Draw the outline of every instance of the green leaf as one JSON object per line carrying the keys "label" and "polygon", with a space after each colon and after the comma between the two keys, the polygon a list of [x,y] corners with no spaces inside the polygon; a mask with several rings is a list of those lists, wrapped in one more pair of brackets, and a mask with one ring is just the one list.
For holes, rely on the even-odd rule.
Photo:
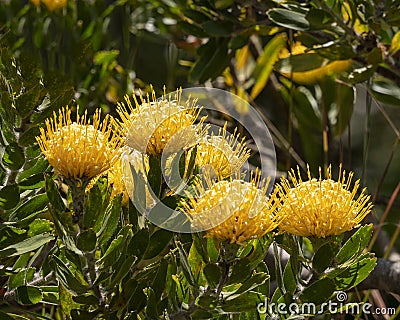
{"label": "green leaf", "polygon": [[[38,174],[41,174],[43,180],[43,173],[49,166],[49,164],[47,160],[41,156],[38,157],[30,160],[26,162],[25,166],[23,171],[19,173],[17,178],[18,184],[22,181]],[[27,157],[29,156],[27,153]]]}
{"label": "green leaf", "polygon": [[393,82],[387,79],[384,79],[380,80],[375,80],[372,85],[371,88],[371,92],[374,97],[381,102],[392,105],[400,106],[400,88]]}
{"label": "green leaf", "polygon": [[264,259],[269,246],[273,242],[273,237],[265,237],[258,239],[251,241],[253,247],[250,254],[242,258],[234,264],[233,269],[232,267],[232,272],[228,279],[228,284],[233,284],[237,283],[242,282],[249,276],[248,270],[254,270]]}
{"label": "green leaf", "polygon": [[35,143],[36,141],[36,136],[39,136],[40,134],[40,130],[38,126],[34,126],[22,132],[19,138],[18,142],[20,146],[25,147],[29,146]]}
{"label": "green leaf", "polygon": [[103,200],[102,193],[98,185],[99,181],[96,181],[96,182],[93,187],[89,190],[89,193],[85,200],[84,208],[84,212],[83,223],[86,228],[92,228],[101,214],[101,210],[99,210],[103,205]]}
{"label": "green leaf", "polygon": [[50,208],[53,214],[59,219],[61,214],[61,213],[65,212],[67,208],[66,207],[54,181],[50,175],[46,174],[45,179],[46,193],[50,203]]}
{"label": "green leaf", "polygon": [[209,79],[213,79],[222,73],[222,72],[228,65],[231,57],[233,53],[228,54],[228,50],[229,38],[211,38],[208,42],[200,47],[198,51],[199,58],[193,66],[190,72],[190,82],[196,82],[203,83]]}
{"label": "green leaf", "polygon": [[91,305],[98,306],[99,302],[98,298],[93,295],[94,294],[88,293],[84,293],[84,294],[76,296],[73,296],[72,298],[74,302],[85,305]]}
{"label": "green leaf", "polygon": [[26,234],[30,237],[41,234],[47,232],[51,232],[53,229],[53,223],[50,221],[46,219],[36,219],[29,224],[28,234]]}
{"label": "green leaf", "polygon": [[364,82],[371,78],[374,75],[375,71],[375,67],[373,66],[361,66],[352,70],[349,74],[347,81],[352,84],[355,84]]}
{"label": "green leaf", "polygon": [[155,257],[161,253],[168,245],[173,236],[173,233],[167,230],[163,229],[157,229],[151,236],[142,259],[151,259]]}
{"label": "green leaf", "polygon": [[307,14],[305,15],[305,19],[308,21],[310,26],[310,30],[318,30],[328,28],[332,25],[335,21],[332,15],[325,11],[320,9],[311,8]]}
{"label": "green leaf", "polygon": [[286,291],[292,294],[296,291],[297,288],[296,277],[293,273],[292,262],[291,258],[287,263],[284,270],[283,277],[283,282]]}
{"label": "green leaf", "polygon": [[8,289],[11,290],[24,285],[33,279],[36,269],[34,268],[29,268],[25,269],[17,269],[18,273],[14,275],[11,275],[8,281]]}
{"label": "green leaf", "polygon": [[12,170],[17,170],[21,168],[24,164],[25,162],[25,158],[23,149],[17,144],[17,143],[13,142],[6,146],[2,160],[2,162],[4,166]]}
{"label": "green leaf", "polygon": [[2,258],[20,255],[27,252],[33,251],[39,248],[43,245],[54,239],[55,238],[51,235],[47,233],[43,234],[40,234],[30,238],[28,238],[22,241],[15,244],[10,245],[0,251],[0,258]]}
{"label": "green leaf", "polygon": [[59,283],[58,287],[59,295],[59,302],[61,306],[62,311],[66,316],[70,316],[72,308],[76,308],[80,305],[73,301],[73,295],[70,291],[66,289],[62,283]]}
{"label": "green leaf", "polygon": [[227,300],[226,303],[221,304],[221,310],[226,313],[238,313],[242,314],[246,311],[252,311],[256,310],[257,306],[260,302],[262,298],[261,295],[255,292],[246,292],[236,298],[231,300]]}
{"label": "green leaf", "polygon": [[373,228],[371,223],[370,225],[365,225],[361,227],[354,233],[350,239],[346,241],[346,242],[337,254],[336,259],[337,264],[342,264],[349,260],[353,259],[361,254],[368,244],[372,235]]}
{"label": "green leaf", "polygon": [[113,239],[113,240],[107,250],[101,258],[101,259],[96,262],[97,265],[102,269],[112,266],[119,257],[121,253],[122,249],[124,245],[124,239],[123,235],[119,235],[117,238]]}
{"label": "green leaf", "polygon": [[9,221],[16,221],[21,220],[35,213],[39,213],[39,211],[43,210],[47,205],[48,199],[46,194],[40,194],[35,196],[34,196],[14,210],[10,215],[9,217]]}
{"label": "green leaf", "polygon": [[218,286],[221,276],[221,270],[219,266],[215,263],[210,263],[206,265],[203,270],[204,275],[207,280],[209,285],[213,288],[215,288]]}
{"label": "green leaf", "polygon": [[162,181],[163,174],[162,173],[161,162],[161,158],[158,156],[151,156],[153,155],[149,156],[149,171],[147,177],[149,183],[152,190],[157,198],[160,198],[161,193]]}
{"label": "green leaf", "polygon": [[110,282],[108,285],[109,288],[113,288],[114,286],[119,285],[121,280],[130,272],[134,264],[137,259],[137,257],[133,256],[127,256],[123,263],[121,264],[117,264],[116,267],[116,273],[111,277]]}
{"label": "green leaf", "polygon": [[14,208],[19,202],[20,198],[19,189],[17,185],[13,184],[12,185],[8,185],[1,188],[0,191],[0,207],[6,210],[8,210]]}
{"label": "green leaf", "polygon": [[279,8],[275,8],[268,11],[267,14],[270,20],[283,27],[296,30],[308,30],[310,27],[309,21],[306,19],[305,15],[298,12],[293,11]]}
{"label": "green leaf", "polygon": [[89,230],[85,230],[79,234],[78,233],[77,242],[77,248],[85,252],[89,252],[94,250],[96,246],[97,239],[96,234],[92,229],[87,229]]}
{"label": "green leaf", "polygon": [[121,206],[122,194],[120,194],[113,198],[113,199],[110,203],[106,211],[102,226],[100,230],[97,235],[99,244],[102,245],[109,241],[111,236],[112,236],[116,229],[118,224],[121,212]]}
{"label": "green leaf", "polygon": [[367,253],[362,256],[354,263],[344,271],[338,275],[334,279],[336,286],[336,290],[347,290],[356,286],[367,277],[376,266],[376,260],[371,253]]}
{"label": "green leaf", "polygon": [[156,275],[152,284],[152,287],[154,291],[155,298],[157,301],[160,300],[165,288],[166,279],[168,268],[168,264],[167,260],[162,260],[161,259],[160,264]]}
{"label": "green leaf", "polygon": [[197,253],[199,253],[202,258],[203,262],[207,263],[210,262],[210,258],[207,251],[207,247],[208,239],[203,236],[202,235],[202,234],[197,233],[193,233],[192,236],[193,240],[193,244],[196,248]]}
{"label": "green leaf", "polygon": [[299,72],[303,72],[313,70],[321,67],[326,60],[322,57],[316,53],[305,53],[301,54],[293,55],[278,61],[275,66],[279,72],[284,73]]}
{"label": "green leaf", "polygon": [[274,38],[270,40],[264,48],[262,55],[258,57],[254,71],[252,76],[255,80],[255,83],[252,89],[251,93],[251,97],[254,99],[259,95],[264,88],[273,69],[273,67],[278,57],[281,50],[286,44],[286,34],[282,33],[275,36]]}
{"label": "green leaf", "polygon": [[300,294],[299,299],[304,303],[310,302],[314,303],[318,305],[328,300],[332,295],[336,287],[334,282],[331,279],[325,278],[312,283],[309,287],[305,288],[303,292]]}
{"label": "green leaf", "polygon": [[236,290],[228,294],[226,300],[232,300],[237,298],[241,295],[262,285],[269,277],[268,273],[261,272],[260,273],[256,273],[250,277],[250,278],[243,282],[243,284]]}
{"label": "green leaf", "polygon": [[204,295],[199,296],[196,301],[196,305],[199,306],[204,309],[208,310],[213,311],[217,308],[218,304],[218,299],[214,296],[216,295],[206,294],[202,294]]}
{"label": "green leaf", "polygon": [[185,277],[189,284],[193,286],[197,286],[197,284],[193,275],[188,258],[187,254],[182,245],[180,242],[177,242],[176,245],[179,251],[180,264],[182,268],[183,274],[184,272]]}
{"label": "green leaf", "polygon": [[133,237],[129,244],[128,248],[128,252],[135,256],[139,259],[143,259],[142,258],[147,249],[149,242],[149,233],[147,229],[140,229]]}
{"label": "green leaf", "polygon": [[25,190],[29,190],[41,188],[45,185],[43,177],[43,173],[38,173],[27,178],[19,181],[19,185],[20,189]]}
{"label": "green leaf", "polygon": [[339,247],[334,243],[329,242],[319,248],[315,254],[313,258],[312,265],[314,269],[321,273],[322,272],[328,267],[330,266],[334,258],[338,251]]}
{"label": "green leaf", "polygon": [[87,292],[87,284],[80,281],[79,279],[80,277],[75,276],[62,260],[56,256],[53,255],[50,261],[54,263],[54,268],[57,278],[62,284],[64,287],[78,294],[82,294],[86,292]]}
{"label": "green leaf", "polygon": [[156,301],[154,292],[152,288],[150,287],[147,288],[143,290],[147,298],[146,314],[149,320],[150,319],[156,319],[158,318],[158,314]]}
{"label": "green leaf", "polygon": [[39,303],[42,299],[42,292],[39,287],[31,286],[21,286],[16,289],[16,299],[19,304],[26,305],[30,305]]}

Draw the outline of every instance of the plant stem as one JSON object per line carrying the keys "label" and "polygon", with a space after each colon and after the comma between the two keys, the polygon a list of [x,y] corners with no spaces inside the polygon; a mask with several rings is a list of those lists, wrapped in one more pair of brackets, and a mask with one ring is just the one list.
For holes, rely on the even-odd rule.
{"label": "plant stem", "polygon": [[75,223],[79,223],[80,228],[82,224],[81,221],[83,217],[84,210],[85,192],[86,184],[82,183],[82,181],[69,180],[67,183],[71,190],[72,204],[72,208],[74,212],[73,221]]}

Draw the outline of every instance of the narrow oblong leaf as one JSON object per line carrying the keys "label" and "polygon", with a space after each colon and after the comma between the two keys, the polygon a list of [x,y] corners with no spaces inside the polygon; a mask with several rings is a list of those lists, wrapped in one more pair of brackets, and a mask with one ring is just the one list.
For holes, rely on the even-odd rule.
{"label": "narrow oblong leaf", "polygon": [[40,234],[33,237],[28,238],[22,241],[15,244],[13,244],[1,250],[0,251],[0,258],[15,256],[20,255],[27,252],[33,251],[39,248],[50,241],[54,239],[54,236],[47,233],[43,234]]}
{"label": "narrow oblong leaf", "polygon": [[296,30],[308,30],[310,26],[309,22],[306,18],[304,14],[290,10],[279,8],[275,8],[268,11],[267,14],[270,19],[277,24],[283,27]]}
{"label": "narrow oblong leaf", "polygon": [[254,99],[259,95],[264,88],[273,69],[273,67],[278,58],[281,49],[285,46],[287,38],[285,34],[283,33],[277,35],[271,40],[267,44],[264,48],[262,55],[257,59],[256,66],[253,73],[253,77],[255,78],[255,83],[252,89],[251,93],[251,97]]}

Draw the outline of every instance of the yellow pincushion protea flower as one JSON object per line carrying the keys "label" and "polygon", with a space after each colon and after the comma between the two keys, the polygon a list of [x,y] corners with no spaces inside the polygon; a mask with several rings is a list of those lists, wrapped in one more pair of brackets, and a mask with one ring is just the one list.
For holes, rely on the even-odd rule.
{"label": "yellow pincushion protea flower", "polygon": [[183,210],[192,224],[192,230],[197,231],[206,230],[206,237],[214,238],[231,243],[242,243],[247,240],[258,238],[275,229],[281,223],[283,212],[275,210],[277,204],[274,193],[269,199],[265,194],[268,186],[268,182],[263,181],[262,188],[258,188],[260,174],[259,174],[249,182],[241,180],[221,181],[215,183],[210,189],[205,190],[201,183],[196,183],[195,188],[196,195],[193,197],[188,193],[189,198],[183,203]]}
{"label": "yellow pincushion protea flower", "polygon": [[234,134],[227,137],[226,123],[223,128],[219,130],[218,135],[211,135],[206,137],[198,144],[195,164],[199,167],[203,169],[204,173],[213,178],[217,178],[218,180],[237,175],[244,164],[250,156],[250,151],[244,144],[244,138],[239,142],[239,135]]}
{"label": "yellow pincushion protea flower", "polygon": [[285,218],[279,228],[288,233],[300,236],[311,236],[321,238],[341,234],[352,229],[358,225],[371,210],[372,205],[369,201],[369,196],[365,195],[365,189],[363,189],[360,195],[356,198],[356,194],[359,187],[359,179],[351,188],[353,175],[352,171],[348,175],[340,168],[338,181],[332,180],[331,168],[330,165],[326,172],[326,179],[321,179],[321,173],[319,179],[312,179],[308,169],[308,181],[302,181],[298,171],[298,178],[294,171],[288,173],[294,187],[291,187],[289,182],[286,178],[282,178],[280,184],[277,185],[278,192],[282,202],[279,210],[284,213]]}
{"label": "yellow pincushion protea flower", "polygon": [[126,106],[123,102],[119,104],[118,112],[122,120],[121,127],[126,139],[126,145],[143,153],[156,156],[163,153],[172,154],[179,151],[188,149],[197,143],[206,133],[206,127],[203,127],[204,118],[200,119],[198,124],[194,124],[198,117],[200,109],[195,107],[196,101],[188,99],[186,102],[181,101],[181,92],[177,90],[174,101],[164,95],[160,100],[156,100],[154,89],[152,92],[152,101],[147,95],[147,99],[143,99],[142,95],[140,96],[142,104],[139,104],[134,95],[135,108],[133,107],[130,98],[126,97]]}
{"label": "yellow pincushion protea flower", "polygon": [[71,110],[67,107],[61,109],[58,114],[54,111],[53,118],[47,119],[45,123],[45,128],[40,129],[41,134],[36,139],[44,155],[49,162],[67,181],[76,180],[88,181],[102,173],[110,168],[118,157],[121,140],[118,136],[114,135],[112,130],[113,120],[107,115],[103,122],[100,122],[100,109],[96,110],[94,115],[92,124],[88,121],[86,111],[84,116],[77,115],[77,122],[71,122]]}

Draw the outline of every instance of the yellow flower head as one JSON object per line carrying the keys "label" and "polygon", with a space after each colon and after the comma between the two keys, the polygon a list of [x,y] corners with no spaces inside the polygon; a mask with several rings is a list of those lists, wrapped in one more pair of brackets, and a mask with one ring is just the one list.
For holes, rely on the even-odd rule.
{"label": "yellow flower head", "polygon": [[154,91],[152,91],[152,101],[147,95],[147,100],[140,96],[142,104],[139,104],[134,95],[135,108],[134,109],[128,96],[125,98],[127,107],[122,103],[119,104],[118,112],[122,120],[121,127],[126,139],[126,144],[132,148],[151,155],[159,155],[165,152],[169,154],[188,149],[197,143],[206,133],[206,129],[203,125],[204,118],[201,119],[198,124],[194,124],[198,117],[200,109],[195,107],[195,101],[189,99],[185,102],[181,101],[181,92],[177,90],[174,101],[164,95],[160,100],[156,100]]}
{"label": "yellow flower head", "polygon": [[319,179],[312,179],[308,169],[308,181],[302,182],[298,168],[298,178],[293,170],[288,174],[294,186],[292,188],[289,182],[286,178],[282,178],[280,184],[277,185],[278,193],[282,201],[280,209],[286,217],[280,226],[280,229],[289,233],[300,236],[312,236],[320,238],[341,234],[357,226],[370,211],[373,205],[369,202],[369,196],[365,195],[365,188],[356,199],[356,194],[359,187],[359,180],[357,180],[351,189],[352,171],[348,175],[340,168],[339,176],[337,182],[332,179],[330,165],[326,172],[326,179],[321,179],[321,173]]}
{"label": "yellow flower head", "polygon": [[227,137],[226,125],[220,130],[217,136],[213,135],[205,137],[197,146],[196,165],[198,166],[208,173],[211,178],[215,176],[219,180],[232,176],[237,176],[237,175],[244,164],[250,156],[250,150],[244,145],[244,138],[239,142],[239,135],[234,134]]}
{"label": "yellow flower head", "polygon": [[121,140],[117,136],[112,133],[113,120],[107,115],[103,122],[100,122],[100,109],[96,110],[93,119],[93,125],[88,121],[86,111],[83,117],[77,116],[77,122],[71,122],[71,110],[67,107],[60,109],[58,116],[54,111],[53,118],[47,119],[45,123],[46,127],[40,129],[41,134],[36,139],[43,153],[51,165],[68,180],[83,180],[87,181],[108,170],[117,158],[119,151],[118,151]]}
{"label": "yellow flower head", "polygon": [[255,178],[253,177],[249,183],[242,180],[220,181],[216,183],[209,189],[205,190],[201,183],[196,183],[195,188],[195,197],[188,195],[188,199],[182,204],[185,212],[192,224],[193,230],[206,230],[206,237],[213,237],[231,243],[241,243],[247,240],[261,237],[276,228],[282,219],[282,212],[276,210],[277,203],[273,194],[269,199],[265,194],[268,186],[268,182],[263,181],[261,189],[257,187],[261,176],[257,173]]}

